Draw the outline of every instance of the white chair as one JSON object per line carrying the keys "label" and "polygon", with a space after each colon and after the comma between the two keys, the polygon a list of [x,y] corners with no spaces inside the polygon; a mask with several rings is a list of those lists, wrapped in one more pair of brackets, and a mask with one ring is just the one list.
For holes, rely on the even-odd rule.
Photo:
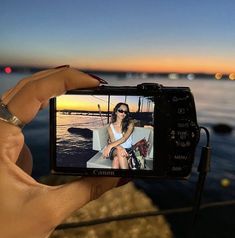
{"label": "white chair", "polygon": [[[104,149],[108,142],[109,138],[107,129],[108,125],[105,126],[97,129],[93,129],[93,140],[92,149],[96,151],[98,151],[91,159],[87,161],[87,168],[112,168],[112,160],[103,158],[102,151]],[[133,145],[134,144],[144,138],[148,141],[150,145],[148,150],[148,154],[146,158],[145,157],[146,161],[147,168],[145,169],[152,169],[153,163],[153,128],[151,127],[135,127],[133,132],[131,136],[132,136]]]}

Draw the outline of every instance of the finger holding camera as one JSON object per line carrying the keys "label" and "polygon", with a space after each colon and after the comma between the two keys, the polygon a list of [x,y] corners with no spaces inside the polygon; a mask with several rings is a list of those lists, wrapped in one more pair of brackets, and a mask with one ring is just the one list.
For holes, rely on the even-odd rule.
{"label": "finger holding camera", "polygon": [[2,237],[36,237],[41,238],[48,237],[55,227],[73,212],[92,200],[97,198],[106,191],[116,186],[119,180],[118,178],[82,178],[74,182],[59,186],[48,186],[39,183],[29,175],[32,168],[31,158],[32,158],[29,148],[24,143],[24,136],[22,132],[23,126],[31,121],[41,109],[47,105],[50,98],[60,95],[68,90],[82,88],[95,87],[104,82],[97,77],[89,75],[67,66],[64,66],[39,72],[22,80],[14,87],[6,92],[2,97],[0,103],[0,195],[0,228]]}

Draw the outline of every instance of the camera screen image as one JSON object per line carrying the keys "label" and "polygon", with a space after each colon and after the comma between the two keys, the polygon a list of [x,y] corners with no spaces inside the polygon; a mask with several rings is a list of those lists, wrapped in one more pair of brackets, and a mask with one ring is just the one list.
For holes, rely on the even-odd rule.
{"label": "camera screen image", "polygon": [[93,95],[67,94],[57,98],[55,103],[56,115],[55,137],[56,145],[55,150],[56,164],[56,168],[101,169],[153,170],[153,160],[154,148],[153,144],[154,138],[154,109],[155,105],[154,96],[134,95]]}

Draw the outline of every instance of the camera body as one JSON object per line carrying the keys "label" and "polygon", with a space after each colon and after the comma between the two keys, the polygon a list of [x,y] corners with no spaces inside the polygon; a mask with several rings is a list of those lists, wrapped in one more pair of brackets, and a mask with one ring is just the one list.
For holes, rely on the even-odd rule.
{"label": "camera body", "polygon": [[[145,83],[132,87],[103,86],[91,89],[85,89],[69,91],[63,98],[51,99],[50,106],[50,110],[51,172],[57,174],[66,174],[84,176],[110,176],[152,178],[162,178],[185,179],[190,175],[194,159],[195,150],[200,137],[199,128],[197,123],[196,110],[193,96],[189,87],[166,87],[159,84],[149,83]],[[113,168],[111,159],[102,157],[104,148],[110,143],[107,128],[112,122],[113,109],[117,102],[124,102],[129,105],[130,111],[128,115],[135,126],[132,135],[133,146],[137,152],[137,158],[140,164],[139,168],[130,169]],[[142,149],[138,145],[145,141],[145,154],[141,153]],[[88,119],[92,122],[92,128],[89,127]],[[72,101],[77,105],[72,107]]]}

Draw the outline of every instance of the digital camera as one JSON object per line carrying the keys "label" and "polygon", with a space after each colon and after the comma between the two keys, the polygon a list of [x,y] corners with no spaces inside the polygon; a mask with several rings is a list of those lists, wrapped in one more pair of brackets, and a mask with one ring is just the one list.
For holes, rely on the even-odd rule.
{"label": "digital camera", "polygon": [[52,173],[85,176],[111,176],[140,178],[169,178],[184,179],[190,175],[194,159],[195,150],[199,140],[199,127],[197,123],[196,110],[193,96],[189,87],[166,87],[160,84],[144,83],[133,87],[101,86],[96,88],[73,90],[50,101],[50,135],[51,167]]}

